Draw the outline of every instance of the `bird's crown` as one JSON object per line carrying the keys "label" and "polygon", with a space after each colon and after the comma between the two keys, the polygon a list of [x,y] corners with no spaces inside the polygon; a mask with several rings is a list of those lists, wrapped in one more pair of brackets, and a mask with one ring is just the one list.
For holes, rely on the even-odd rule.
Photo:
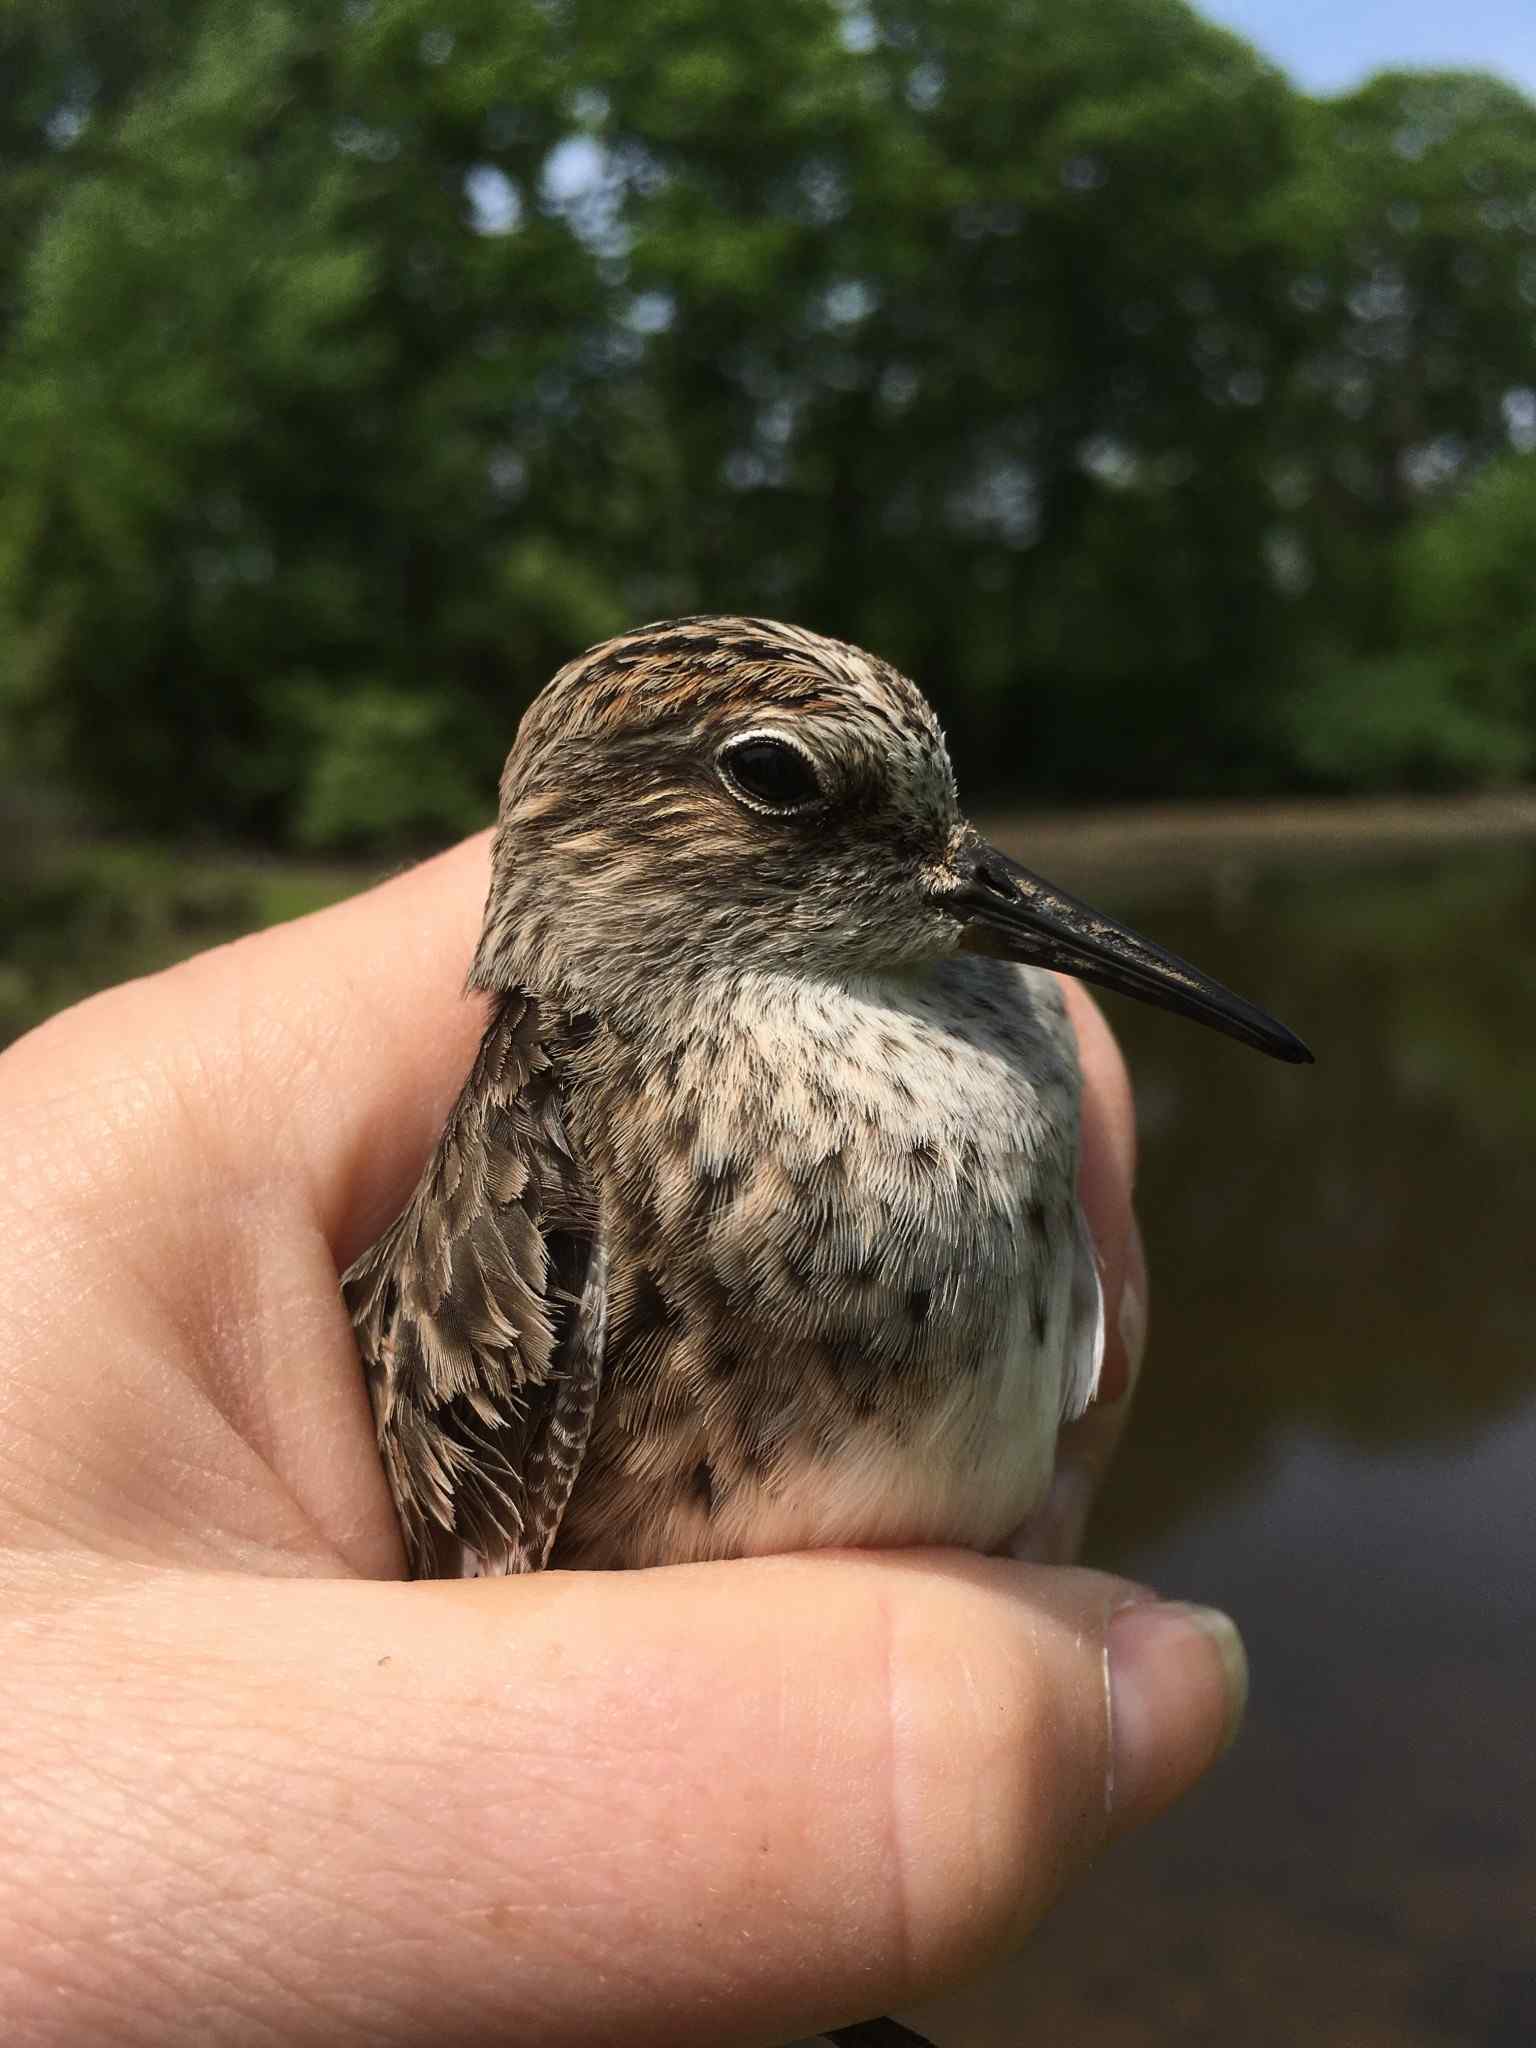
{"label": "bird's crown", "polygon": [[579,736],[589,743],[682,725],[721,724],[754,711],[774,710],[798,719],[835,718],[867,726],[871,741],[948,760],[943,735],[932,709],[916,686],[891,665],[855,646],[796,626],[757,617],[703,614],[648,624],[593,646],[564,667],[534,702],[524,719],[508,769],[536,756],[553,741]]}
{"label": "bird's crown", "polygon": [[705,615],[649,624],[593,647],[563,668],[525,713],[504,772],[493,889],[476,977],[504,981],[509,960],[560,957],[570,970],[585,936],[614,948],[648,921],[680,974],[701,914],[729,915],[730,930],[710,948],[712,960],[778,961],[837,948],[886,956],[911,940],[879,936],[893,917],[910,924],[911,880],[919,864],[941,862],[960,822],[952,770],[940,725],[920,691],[891,665],[849,644],[794,626],[754,617]]}

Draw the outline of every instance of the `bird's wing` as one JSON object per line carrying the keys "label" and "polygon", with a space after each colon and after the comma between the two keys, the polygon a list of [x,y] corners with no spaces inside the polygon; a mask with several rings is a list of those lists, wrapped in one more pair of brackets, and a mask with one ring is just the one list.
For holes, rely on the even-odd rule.
{"label": "bird's wing", "polygon": [[607,1287],[594,1188],[568,1137],[559,1019],[532,994],[517,992],[498,998],[474,1067],[409,1205],[376,1245],[352,1266],[341,1282],[368,1376],[382,1454],[416,1578],[540,1570],[547,1559],[583,1455],[601,1378]]}
{"label": "bird's wing", "polygon": [[1105,1317],[1103,1293],[1092,1236],[1081,1208],[1076,1206],[1074,1234],[1071,1249],[1070,1301],[1062,1389],[1062,1421],[1071,1421],[1082,1414],[1093,1399],[1099,1383],[1105,1350]]}

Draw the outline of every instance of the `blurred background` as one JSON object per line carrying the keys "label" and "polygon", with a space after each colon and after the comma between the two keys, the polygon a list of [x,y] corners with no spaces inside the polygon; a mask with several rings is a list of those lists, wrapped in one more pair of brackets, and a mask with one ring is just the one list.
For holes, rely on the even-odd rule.
{"label": "blurred background", "polygon": [[1108,1860],[1017,1964],[923,2018],[945,2048],[1053,2039],[1095,2048],[1536,2042],[1536,1374],[1536,954],[1536,19],[1527,0],[1222,0],[764,0],[9,0],[0,37],[0,1041],[88,989],[341,894],[406,854],[484,821],[518,713],[555,667],[597,636],[695,608],[770,612],[866,643],[910,669],[941,707],[970,799],[1010,848],[1273,1006],[1319,1049],[1314,1073],[1283,1072],[1161,1017],[1118,1006],[1142,1101],[1155,1334],[1145,1400],[1092,1540],[1097,1558],[1238,1613],[1255,1652],[1255,1712],[1239,1751],[1176,1819]]}

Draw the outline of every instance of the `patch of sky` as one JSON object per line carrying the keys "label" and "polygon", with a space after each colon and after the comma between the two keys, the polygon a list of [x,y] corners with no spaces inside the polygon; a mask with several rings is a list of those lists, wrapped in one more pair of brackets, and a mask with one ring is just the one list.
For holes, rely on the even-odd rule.
{"label": "patch of sky", "polygon": [[72,147],[84,131],[90,118],[90,107],[82,100],[72,100],[54,108],[44,120],[44,131],[51,148],[62,150]]}
{"label": "patch of sky", "polygon": [[844,5],[839,26],[839,36],[844,48],[855,54],[866,54],[876,48],[880,41],[880,30],[873,16],[863,5]]}
{"label": "patch of sky", "polygon": [[938,105],[944,94],[945,78],[943,69],[936,61],[926,60],[913,67],[908,74],[905,85],[905,96],[910,106],[917,112],[929,112]]}
{"label": "patch of sky", "polygon": [[1421,493],[1442,489],[1460,476],[1466,465],[1467,447],[1459,436],[1447,434],[1409,448],[1401,454],[1398,465],[1400,473],[1409,487]]}
{"label": "patch of sky", "polygon": [[1041,519],[1037,478],[1032,466],[1013,457],[985,457],[966,484],[948,496],[949,517],[961,528],[995,538],[1009,548],[1021,550],[1033,546],[1039,538]]}
{"label": "patch of sky", "polygon": [[1119,437],[1108,434],[1097,434],[1086,439],[1077,450],[1078,466],[1097,481],[1110,489],[1127,489],[1138,481],[1141,471],[1135,452]]}
{"label": "patch of sky", "polygon": [[874,311],[878,303],[878,295],[872,286],[860,279],[842,279],[834,282],[821,293],[814,307],[814,314],[818,324],[833,328],[845,328],[860,323]]}
{"label": "patch of sky", "polygon": [[546,154],[540,176],[540,199],[548,211],[563,219],[582,244],[597,257],[620,258],[628,252],[628,236],[620,221],[623,179],[613,154],[589,134],[574,134],[564,138]]}
{"label": "patch of sky", "polygon": [[1522,386],[1513,388],[1505,393],[1502,402],[1502,410],[1506,433],[1512,447],[1517,453],[1530,454],[1536,451],[1536,389]]}
{"label": "patch of sky", "polygon": [[475,233],[485,236],[504,236],[512,233],[522,224],[523,204],[517,184],[500,167],[489,164],[478,164],[470,168],[464,175],[463,190],[469,210],[469,224]]}
{"label": "patch of sky", "polygon": [[631,330],[642,336],[652,336],[666,331],[672,326],[676,316],[676,300],[670,292],[652,289],[635,293],[630,300],[625,316],[626,323]]}

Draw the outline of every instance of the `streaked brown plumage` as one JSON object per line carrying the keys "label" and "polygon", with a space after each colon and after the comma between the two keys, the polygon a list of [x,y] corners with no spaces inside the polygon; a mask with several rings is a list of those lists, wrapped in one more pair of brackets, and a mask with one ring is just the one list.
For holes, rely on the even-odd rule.
{"label": "streaked brown plumage", "polygon": [[1074,1197],[1078,1076],[1053,964],[1184,1010],[1287,1059],[1306,1055],[1283,1029],[1185,966],[1053,891],[982,844],[959,811],[943,737],[919,692],[887,665],[846,645],[759,619],[705,618],[652,626],[594,649],[563,671],[526,714],[506,767],[484,928],[469,980],[490,1007],[480,1056],[409,1207],[343,1283],[369,1376],[382,1450],[417,1575],[646,1563],[836,1542],[997,1544],[1032,1511],[1049,1479],[1058,1422],[1090,1399],[1103,1340],[1097,1277]]}
{"label": "streaked brown plumage", "polygon": [[347,1276],[346,1292],[365,1359],[384,1376],[374,1381],[381,1449],[417,1575],[458,1574],[466,1550],[486,1559],[544,1561],[582,1458],[600,1385],[605,1299],[594,1190],[572,1154],[565,1133],[561,1058],[567,1027],[532,995],[511,994],[496,1004],[474,1067],[411,1203],[393,1228]]}

